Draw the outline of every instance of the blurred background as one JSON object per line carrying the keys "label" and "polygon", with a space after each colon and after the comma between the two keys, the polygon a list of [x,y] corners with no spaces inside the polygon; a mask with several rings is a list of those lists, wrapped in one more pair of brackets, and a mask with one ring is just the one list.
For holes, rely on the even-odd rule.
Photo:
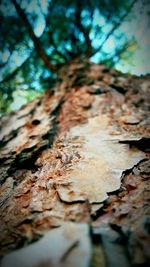
{"label": "blurred background", "polygon": [[150,0],[144,0],[71,0],[0,0],[0,115],[12,111],[19,109],[24,104],[42,94],[44,90],[52,88],[57,78],[57,72],[59,68],[71,60],[77,57],[84,57],[88,58],[93,62],[103,64],[126,73],[134,74],[139,76],[150,73],[150,60],[149,56],[150,42]]}

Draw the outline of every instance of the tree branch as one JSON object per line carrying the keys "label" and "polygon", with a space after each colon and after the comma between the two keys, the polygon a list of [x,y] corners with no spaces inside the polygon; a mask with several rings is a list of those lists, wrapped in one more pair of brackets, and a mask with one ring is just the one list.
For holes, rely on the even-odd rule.
{"label": "tree branch", "polygon": [[[48,31],[50,44],[52,45],[56,53],[57,54],[67,62],[68,58],[62,53],[59,51],[56,45],[52,34],[52,30],[50,30]],[[48,22],[47,16],[45,15],[42,9],[40,1],[38,0],[38,4],[40,11],[43,16],[45,20],[45,24],[46,24],[45,28],[47,27],[49,23]],[[50,3],[49,4],[50,6]],[[50,18],[50,15],[49,16]]]}
{"label": "tree branch", "polygon": [[24,23],[28,31],[29,35],[32,40],[34,44],[34,46],[37,52],[44,63],[44,64],[49,70],[54,72],[58,70],[57,69],[56,66],[51,63],[50,62],[47,55],[46,54],[41,45],[39,40],[34,33],[34,32],[30,23],[28,19],[23,10],[17,2],[16,0],[12,0],[12,4],[13,3],[18,14]]}
{"label": "tree branch", "polygon": [[131,10],[137,0],[133,0],[133,1],[126,11],[125,14],[124,14],[120,17],[119,21],[115,23],[110,31],[108,32],[100,46],[95,50],[93,51],[92,56],[96,54],[97,52],[101,51],[101,50],[108,39],[115,31],[122,23],[125,19]]}
{"label": "tree branch", "polygon": [[54,47],[56,54],[57,54],[62,58],[66,61],[64,62],[67,62],[68,58],[62,53],[58,50],[57,45],[55,43],[51,30],[49,30],[49,38],[50,44]]}
{"label": "tree branch", "polygon": [[120,55],[125,52],[127,51],[127,49],[131,47],[134,43],[134,41],[129,42],[131,43],[125,43],[123,47],[121,48],[123,49],[120,49],[116,50],[116,52],[114,56],[115,58],[117,56],[118,57],[117,61],[116,61],[111,65],[110,66],[110,67],[114,67],[115,64],[119,62],[120,58]]}
{"label": "tree branch", "polygon": [[77,2],[76,15],[76,19],[75,24],[79,30],[79,31],[83,33],[85,41],[87,45],[87,47],[86,56],[89,57],[92,55],[93,48],[92,47],[91,41],[89,37],[89,31],[82,25],[81,18],[81,4],[80,0],[78,1]]}
{"label": "tree branch", "polygon": [[5,78],[1,80],[0,83],[1,84],[6,82],[13,78],[19,71],[26,63],[29,59],[30,58],[32,53],[34,52],[32,51],[31,51],[28,56],[25,60],[26,61],[23,61],[21,65],[18,66],[15,70],[10,73],[5,77],[3,77]]}
{"label": "tree branch", "polygon": [[[106,64],[107,62],[111,61],[111,63],[109,65],[110,68],[114,67],[116,63],[120,60],[120,56],[124,51],[125,53],[127,49],[134,44],[134,41],[133,41],[129,43],[127,42],[123,45],[124,46],[120,48],[115,50],[115,53],[108,58],[101,62],[102,64]],[[118,57],[117,61],[113,61],[113,59],[116,57]]]}
{"label": "tree branch", "polygon": [[11,51],[8,57],[6,62],[4,62],[0,63],[0,69],[6,66],[10,60],[11,56],[12,56],[12,52]]}
{"label": "tree branch", "polygon": [[8,64],[8,59],[6,62],[0,63],[0,69],[2,69],[4,67]]}

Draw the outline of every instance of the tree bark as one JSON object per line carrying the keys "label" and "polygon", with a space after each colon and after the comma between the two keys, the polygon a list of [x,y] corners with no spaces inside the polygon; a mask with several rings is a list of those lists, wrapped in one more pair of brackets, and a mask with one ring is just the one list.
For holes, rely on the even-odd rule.
{"label": "tree bark", "polygon": [[[18,259],[16,254],[6,254],[9,252],[28,245],[39,238],[50,230],[51,242],[54,238],[52,232],[59,239],[65,228],[64,221],[67,225],[67,229],[73,229],[70,234],[78,233],[71,237],[72,243],[66,239],[60,250],[66,248],[57,262],[57,266],[69,266],[72,260],[72,266],[78,266],[76,262],[84,247],[85,251],[79,266],[120,266],[120,261],[122,266],[146,266],[149,261],[149,240],[148,231],[150,210],[149,205],[149,182],[150,162],[149,158],[150,142],[148,125],[149,115],[149,94],[150,80],[149,76],[138,77],[124,74],[104,66],[91,63],[83,59],[73,61],[60,70],[58,81],[52,91],[46,91],[43,96],[29,103],[14,114],[3,117],[1,121],[1,140],[0,144],[1,150],[0,158],[1,164],[1,184],[0,195],[1,213],[0,217],[1,223],[1,267],[8,265],[8,256],[13,255]],[[56,266],[52,261],[47,262],[46,258],[43,265],[36,255],[38,262],[34,265],[30,262],[29,266]],[[103,196],[97,189],[99,185],[99,179],[103,179],[100,185],[100,192],[105,186],[108,178],[108,184]],[[119,172],[120,176],[118,182],[120,187],[113,187]],[[116,155],[112,156],[110,151],[114,151],[116,146]],[[89,227],[89,236],[84,228]],[[125,163],[129,164],[127,169],[123,167]],[[88,184],[83,185],[88,176]],[[114,168],[110,163],[119,165]],[[39,241],[32,244],[35,248]],[[92,246],[86,246],[89,241]],[[106,172],[110,168],[108,177]],[[99,177],[95,183],[95,176]],[[115,160],[118,154],[120,159]],[[102,171],[103,175],[98,176]],[[123,158],[125,154],[128,158]],[[82,228],[82,224],[87,226]],[[11,261],[11,266],[15,266]]]}

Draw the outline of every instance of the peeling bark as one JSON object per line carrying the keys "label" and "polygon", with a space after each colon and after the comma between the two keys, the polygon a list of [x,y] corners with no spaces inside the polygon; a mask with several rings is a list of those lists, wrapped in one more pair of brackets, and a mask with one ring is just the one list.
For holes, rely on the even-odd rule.
{"label": "peeling bark", "polygon": [[[8,252],[27,245],[40,238],[42,234],[60,229],[65,222],[73,221],[76,227],[83,223],[89,227],[89,239],[92,244],[92,260],[88,259],[84,266],[88,266],[89,262],[95,267],[99,266],[119,266],[121,260],[123,266],[143,265],[148,263],[149,259],[148,247],[149,243],[149,218],[150,213],[149,204],[149,175],[150,171],[149,146],[150,131],[149,126],[149,97],[150,78],[126,75],[101,65],[97,65],[84,60],[75,60],[60,70],[58,82],[52,91],[48,91],[40,98],[31,102],[15,113],[10,116],[3,117],[1,121],[0,162],[1,179],[0,198],[1,212],[0,216],[1,224],[1,256],[6,255],[2,260],[2,266],[9,256]],[[80,242],[73,242],[70,249],[66,250],[61,258],[68,257],[76,247],[80,254]],[[101,199],[99,191],[104,189],[106,179],[108,179],[108,184]],[[106,167],[104,165],[104,154],[107,150],[108,155]],[[114,179],[119,179],[116,187],[112,185]],[[60,262],[57,262],[58,266],[67,266]],[[114,154],[108,149],[113,146]],[[116,156],[120,155],[116,162],[115,155],[116,150]],[[107,177],[108,164],[110,171]],[[121,149],[125,149],[126,157],[124,153]],[[97,175],[98,181],[94,180]],[[71,257],[69,261],[74,261]],[[99,182],[101,178],[103,182]]]}

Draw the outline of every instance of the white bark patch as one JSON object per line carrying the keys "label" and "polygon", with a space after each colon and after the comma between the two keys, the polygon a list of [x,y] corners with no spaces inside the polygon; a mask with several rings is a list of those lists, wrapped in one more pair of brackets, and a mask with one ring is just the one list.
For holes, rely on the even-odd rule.
{"label": "white bark patch", "polygon": [[70,222],[65,222],[61,227],[54,229],[50,231],[43,237],[38,241],[24,248],[20,249],[5,256],[2,260],[0,266],[3,267],[85,267],[89,266],[91,258],[91,244],[89,234],[89,226],[86,224],[80,223],[82,224],[77,224]]}
{"label": "white bark patch", "polygon": [[72,128],[69,134],[69,141],[74,139],[78,136],[79,137],[78,141],[82,140],[81,141],[77,148],[81,158],[78,163],[73,164],[67,171],[67,177],[70,183],[69,187],[60,187],[58,190],[60,196],[62,200],[68,202],[88,199],[89,203],[99,203],[103,201],[108,197],[106,193],[114,191],[120,188],[122,172],[133,167],[137,163],[144,158],[144,153],[134,149],[130,149],[128,145],[118,143],[119,140],[124,140],[125,136],[120,133],[120,135],[114,133],[113,126],[109,125],[109,121],[107,115],[101,115],[90,119],[86,124]]}

